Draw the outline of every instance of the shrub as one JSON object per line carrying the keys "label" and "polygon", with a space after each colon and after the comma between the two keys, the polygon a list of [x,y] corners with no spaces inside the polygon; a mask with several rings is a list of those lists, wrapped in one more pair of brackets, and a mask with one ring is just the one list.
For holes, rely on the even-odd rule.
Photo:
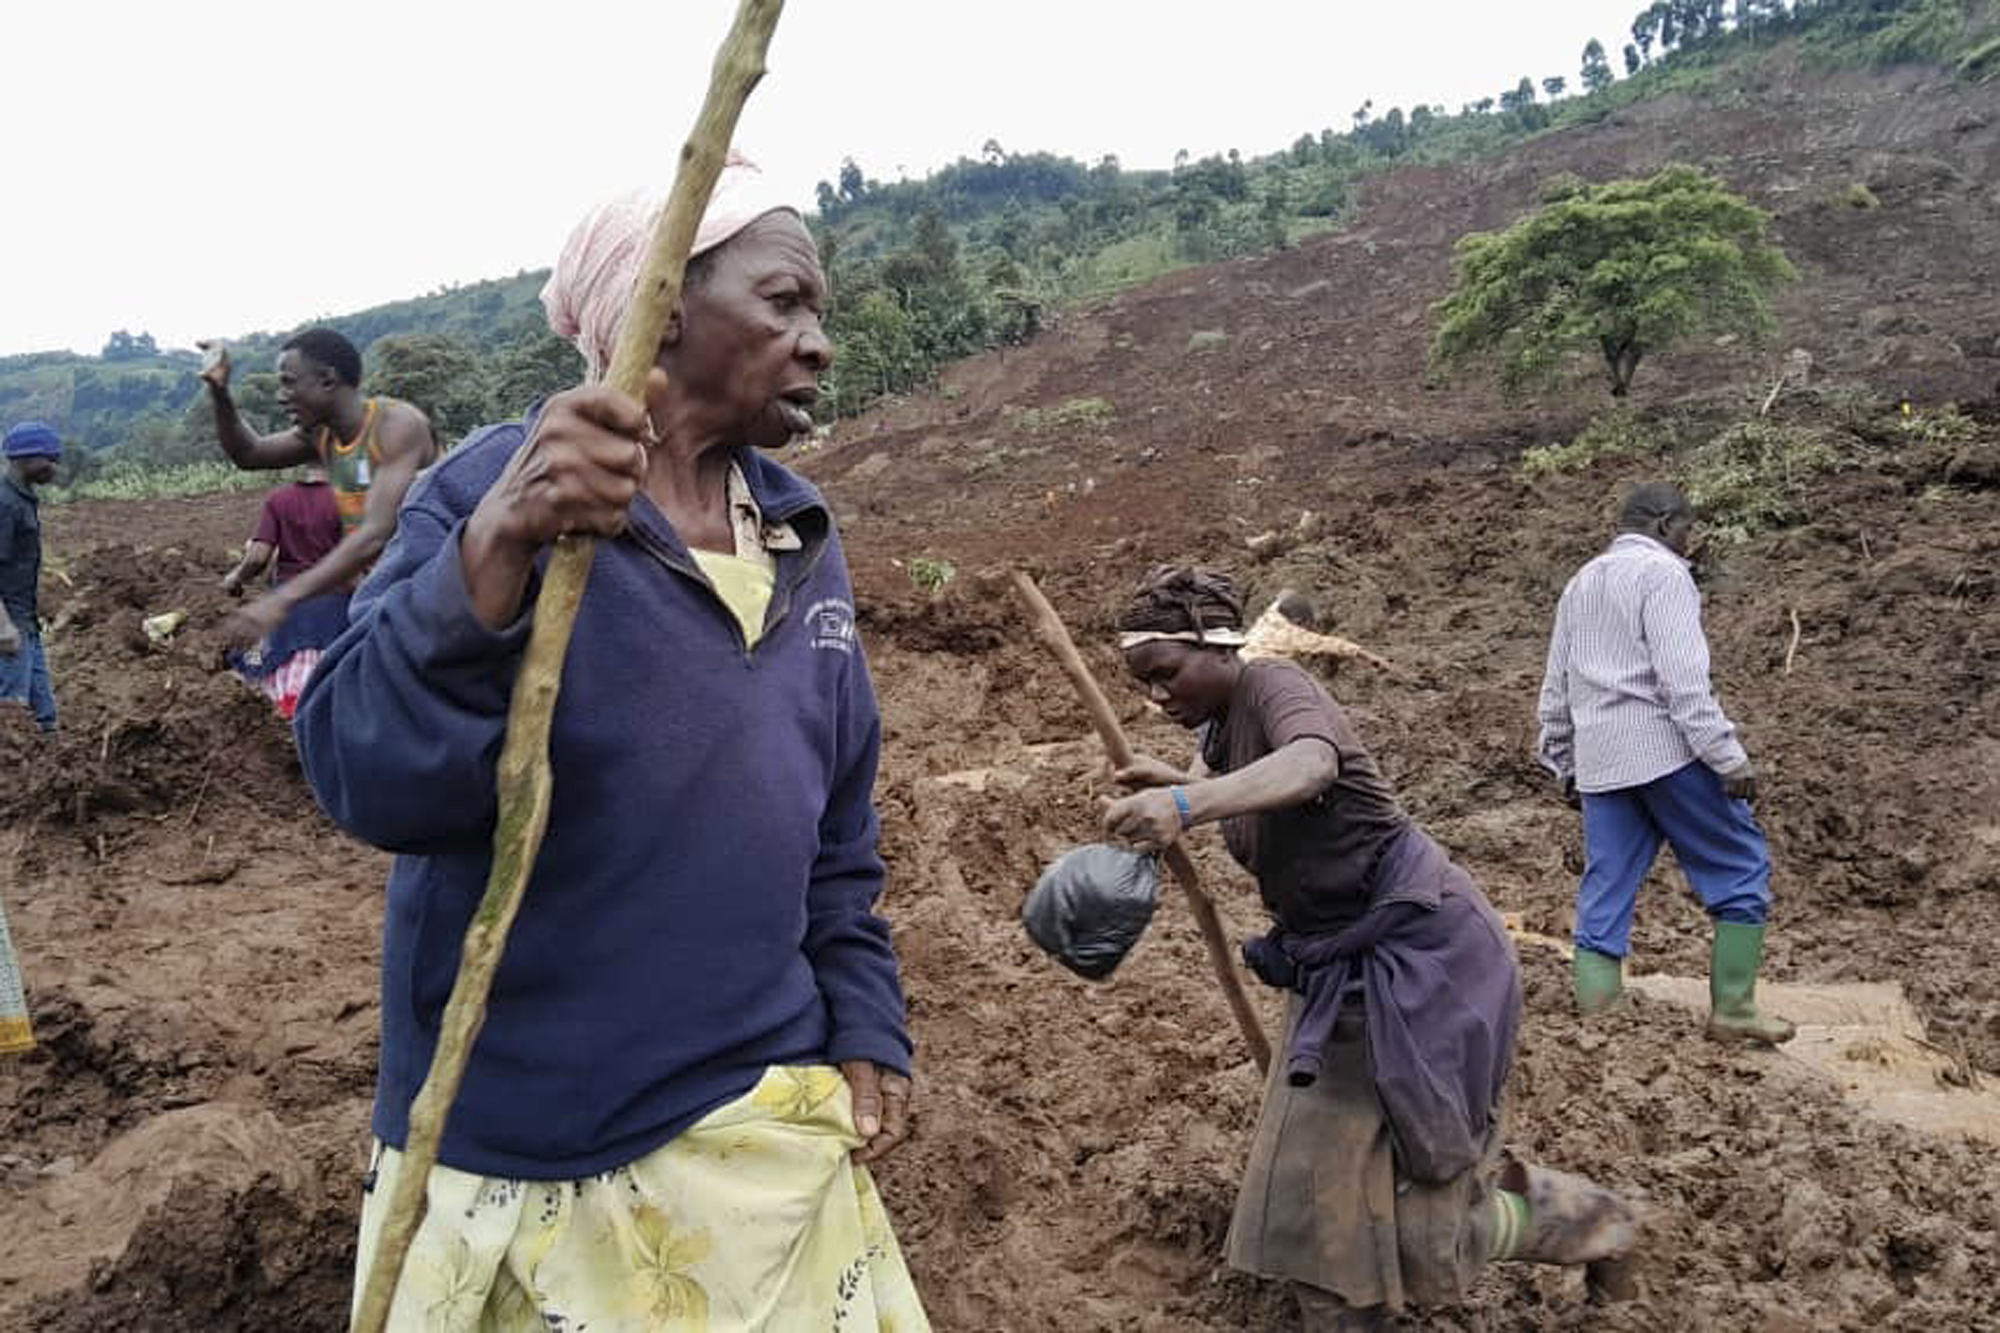
{"label": "shrub", "polygon": [[925,556],[911,558],[906,564],[906,572],[914,586],[927,593],[936,594],[956,577],[956,567],[947,560]]}
{"label": "shrub", "polygon": [[1559,474],[1580,470],[1601,460],[1667,452],[1676,440],[1671,428],[1647,421],[1631,410],[1615,409],[1598,415],[1570,442],[1529,448],[1522,454],[1521,469],[1527,475]]}
{"label": "shrub", "polygon": [[1688,461],[1684,488],[1711,540],[1728,544],[1742,541],[1767,528],[1793,525],[1808,517],[1804,499],[1807,481],[1844,467],[1855,456],[1852,437],[1820,427],[1787,424],[1761,419],[1736,424],[1694,452]]}
{"label": "shrub", "polygon": [[1899,429],[1903,436],[1914,443],[1933,444],[1961,444],[1980,438],[1983,433],[1981,425],[1952,404],[1930,411],[1909,409],[1900,418]]}
{"label": "shrub", "polygon": [[1002,419],[1010,428],[1032,435],[1098,429],[1108,425],[1115,419],[1116,410],[1109,401],[1097,396],[1068,400],[1055,406],[1046,408],[1002,408]]}

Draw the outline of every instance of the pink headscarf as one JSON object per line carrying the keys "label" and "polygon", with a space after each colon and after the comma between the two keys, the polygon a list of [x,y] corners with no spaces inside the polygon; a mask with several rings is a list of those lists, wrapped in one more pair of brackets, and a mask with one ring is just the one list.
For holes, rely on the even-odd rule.
{"label": "pink headscarf", "polygon": [[[597,381],[608,367],[642,262],[667,196],[665,189],[638,189],[594,208],[575,226],[541,294],[551,330],[573,342],[586,361],[588,380]],[[727,158],[690,251],[690,259],[718,247],[764,214],[779,210],[800,211],[771,188],[758,167],[732,151]]]}

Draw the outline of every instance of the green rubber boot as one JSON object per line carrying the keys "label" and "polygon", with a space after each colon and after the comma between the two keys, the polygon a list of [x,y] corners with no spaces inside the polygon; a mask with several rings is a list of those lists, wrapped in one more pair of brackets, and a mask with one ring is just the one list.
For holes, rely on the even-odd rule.
{"label": "green rubber boot", "polygon": [[1756,981],[1763,954],[1764,926],[1716,921],[1711,964],[1711,1011],[1706,1031],[1710,1040],[1776,1045],[1792,1039],[1796,1030],[1792,1023],[1760,1011],[1754,1001]]}
{"label": "green rubber boot", "polygon": [[1586,1017],[1606,1012],[1616,1004],[1623,994],[1622,973],[1622,960],[1578,945],[1573,952],[1573,985],[1579,1013]]}

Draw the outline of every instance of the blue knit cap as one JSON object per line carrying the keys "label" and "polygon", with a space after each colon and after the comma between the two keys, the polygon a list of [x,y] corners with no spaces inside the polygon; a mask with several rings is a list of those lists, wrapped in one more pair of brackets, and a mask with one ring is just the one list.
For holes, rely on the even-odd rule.
{"label": "blue knit cap", "polygon": [[38,421],[24,421],[13,426],[6,433],[4,441],[4,453],[7,458],[60,457],[62,451],[60,437],[53,427]]}

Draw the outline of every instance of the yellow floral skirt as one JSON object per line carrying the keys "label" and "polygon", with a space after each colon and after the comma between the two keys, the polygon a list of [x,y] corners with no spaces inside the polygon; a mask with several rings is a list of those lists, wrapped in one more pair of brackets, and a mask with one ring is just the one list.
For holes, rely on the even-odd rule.
{"label": "yellow floral skirt", "polygon": [[35,1043],[23,986],[3,907],[0,907],[0,1054],[24,1051],[34,1048]]}
{"label": "yellow floral skirt", "polygon": [[[918,1333],[930,1327],[871,1177],[848,1156],[858,1146],[848,1085],[835,1067],[771,1067],[750,1093],[712,1112],[666,1145],[625,1167],[576,1181],[520,1181],[477,1176],[439,1165],[430,1174],[428,1212],[410,1250],[389,1323],[391,1333],[532,1333],[587,1329],[594,1333],[721,1333],[818,1330]],[[377,1145],[377,1178],[363,1205],[356,1289],[357,1301],[402,1156],[396,1150]]]}

